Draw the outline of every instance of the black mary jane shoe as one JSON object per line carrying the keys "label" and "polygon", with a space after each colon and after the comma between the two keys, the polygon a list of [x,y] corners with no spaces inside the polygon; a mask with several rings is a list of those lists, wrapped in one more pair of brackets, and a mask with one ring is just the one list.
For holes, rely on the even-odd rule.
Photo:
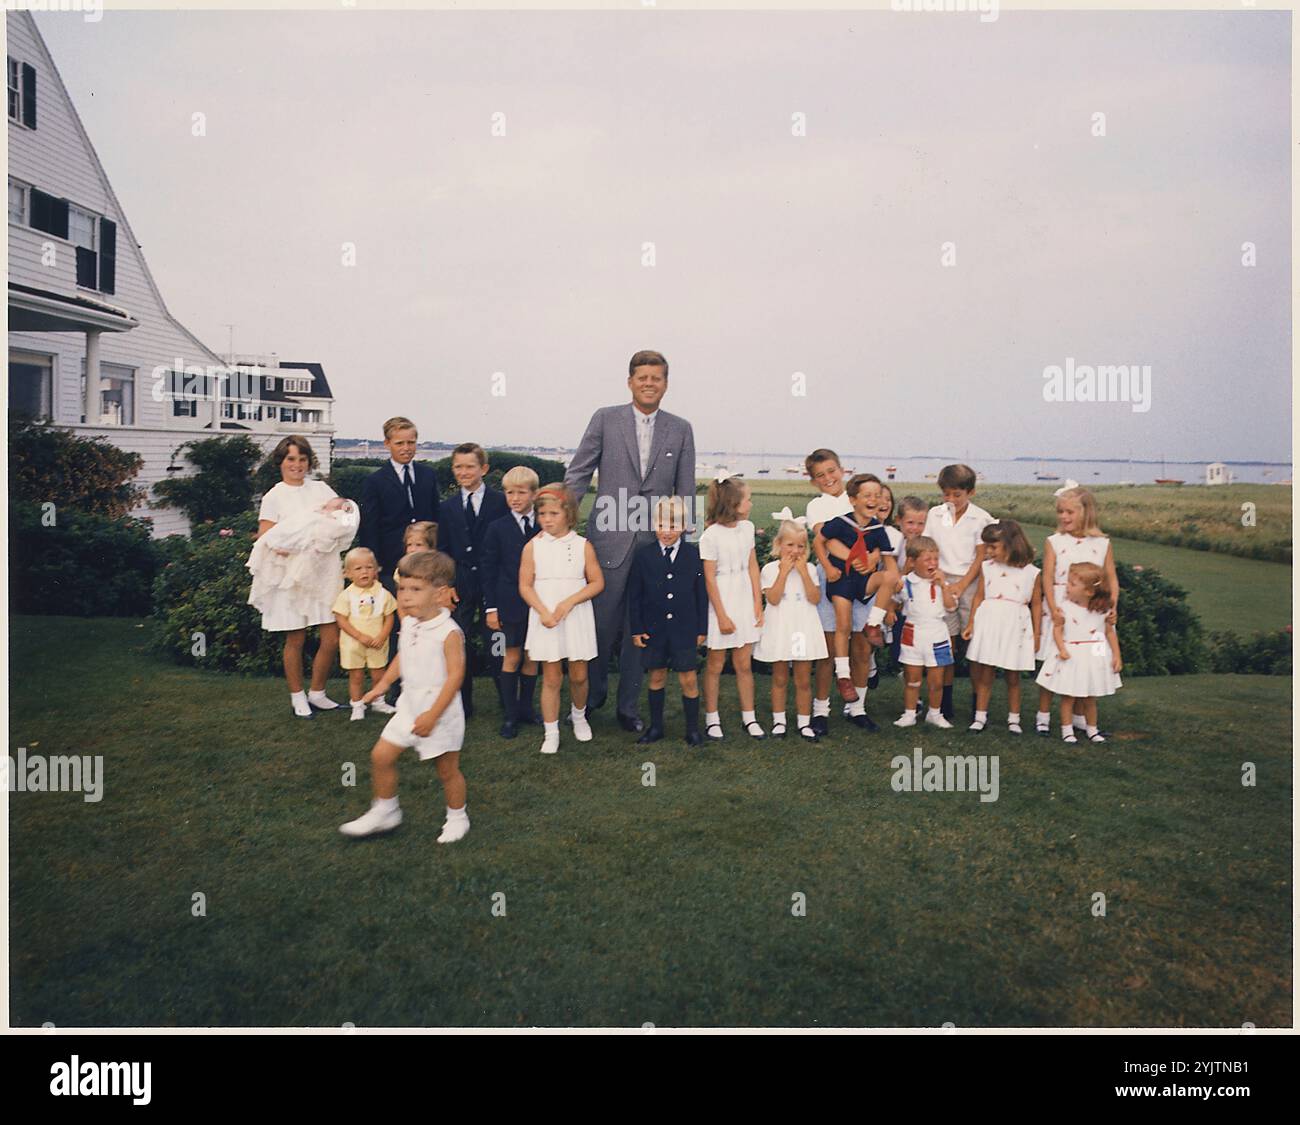
{"label": "black mary jane shoe", "polygon": [[878,725],[864,712],[863,714],[850,716],[849,721],[861,729],[871,733],[878,731]]}
{"label": "black mary jane shoe", "polygon": [[786,724],[781,723],[776,723],[771,729],[769,736],[774,739],[783,739],[787,737],[787,729]]}
{"label": "black mary jane shoe", "polygon": [[804,741],[816,743],[821,740],[812,726],[799,728],[799,734]]}
{"label": "black mary jane shoe", "polygon": [[825,736],[829,734],[829,725],[827,716],[814,716],[811,720],[811,729],[820,737]]}
{"label": "black mary jane shoe", "polygon": [[[763,740],[768,737],[757,720],[744,724],[744,726],[747,734],[754,740]],[[754,732],[756,727],[757,733]]]}
{"label": "black mary jane shoe", "polygon": [[[723,741],[725,737],[721,723],[713,723],[706,726],[706,739],[713,741]],[[712,733],[716,730],[716,734]]]}
{"label": "black mary jane shoe", "polygon": [[645,729],[645,725],[639,716],[629,716],[622,714],[618,714],[618,721],[623,730],[633,733],[640,733]]}
{"label": "black mary jane shoe", "polygon": [[664,729],[651,726],[646,728],[637,740],[637,744],[650,744],[662,740],[665,736]]}

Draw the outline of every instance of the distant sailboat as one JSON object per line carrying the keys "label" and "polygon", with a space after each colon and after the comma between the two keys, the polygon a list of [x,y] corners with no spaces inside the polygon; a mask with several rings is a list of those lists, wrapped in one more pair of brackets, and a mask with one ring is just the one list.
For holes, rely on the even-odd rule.
{"label": "distant sailboat", "polygon": [[1055,482],[1061,479],[1058,475],[1049,471],[1044,471],[1040,465],[1034,472],[1034,476],[1036,480],[1046,482]]}
{"label": "distant sailboat", "polygon": [[756,472],[760,475],[766,475],[770,473],[770,469],[767,467],[765,449],[761,455],[761,459],[760,466]]}

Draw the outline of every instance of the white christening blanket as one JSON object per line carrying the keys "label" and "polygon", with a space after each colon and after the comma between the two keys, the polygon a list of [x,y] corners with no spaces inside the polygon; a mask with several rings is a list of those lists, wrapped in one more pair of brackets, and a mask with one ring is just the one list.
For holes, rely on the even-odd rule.
{"label": "white christening blanket", "polygon": [[339,553],[351,543],[359,525],[359,506],[347,499],[341,508],[327,512],[318,509],[280,521],[255,542],[246,564],[253,577],[248,603],[264,613],[273,599],[278,606],[291,605],[305,612],[322,603],[332,603],[343,587],[342,570]]}

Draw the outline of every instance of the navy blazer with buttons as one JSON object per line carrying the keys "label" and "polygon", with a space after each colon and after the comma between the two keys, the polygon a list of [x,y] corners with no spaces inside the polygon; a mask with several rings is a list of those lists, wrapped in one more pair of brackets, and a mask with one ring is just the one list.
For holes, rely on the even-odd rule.
{"label": "navy blazer with buttons", "polygon": [[[484,610],[496,609],[501,620],[514,623],[526,621],[528,617],[528,607],[519,594],[519,570],[522,553],[527,540],[513,511],[491,522],[483,539],[481,568]],[[535,510],[528,515],[532,525],[529,539],[539,533]]]}
{"label": "navy blazer with buttons", "polygon": [[480,579],[482,551],[488,527],[510,510],[503,493],[489,488],[485,490],[475,521],[472,540],[466,525],[463,492],[458,487],[453,494],[442,501],[439,519],[439,549],[451,556],[456,562],[456,591],[462,605],[469,605],[480,600],[483,589]]}
{"label": "navy blazer with buttons", "polygon": [[632,635],[649,634],[653,643],[666,634],[670,649],[695,648],[698,637],[708,632],[708,600],[698,546],[683,539],[678,540],[675,557],[671,563],[664,559],[662,545],[657,541],[639,548],[634,555],[628,585],[628,607]]}
{"label": "navy blazer with buttons", "polygon": [[389,575],[402,556],[405,530],[412,522],[437,521],[440,501],[437,477],[431,466],[412,462],[409,467],[413,470],[412,492],[415,504],[411,507],[407,492],[391,463],[385,464],[363,481],[360,509],[359,543],[373,551],[383,574]]}

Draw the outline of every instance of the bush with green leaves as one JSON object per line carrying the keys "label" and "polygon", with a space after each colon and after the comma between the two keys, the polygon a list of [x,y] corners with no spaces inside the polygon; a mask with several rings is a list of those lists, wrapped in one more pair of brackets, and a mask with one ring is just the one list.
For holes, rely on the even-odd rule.
{"label": "bush with green leaves", "polygon": [[154,485],[155,507],[181,509],[193,525],[208,520],[226,520],[249,510],[254,492],[253,470],[263,456],[262,448],[246,435],[199,438],[183,444],[173,452],[173,458],[183,455],[196,470],[193,474],[165,479]]}
{"label": "bush with green leaves", "polygon": [[10,415],[8,430],[9,503],[53,504],[57,517],[67,508],[111,518],[123,517],[144,501],[145,490],[132,482],[143,465],[142,456],[118,448],[103,438],[84,438],[43,421]]}
{"label": "bush with green leaves", "polygon": [[10,608],[12,612],[80,616],[135,616],[149,613],[151,584],[159,563],[159,553],[147,522],[129,517],[111,518],[98,512],[62,507],[49,514],[41,505],[20,501],[9,505]]}
{"label": "bush with green leaves", "polygon": [[1248,639],[1231,632],[1215,632],[1210,639],[1210,667],[1213,672],[1285,676],[1292,674],[1293,637],[1290,626],[1274,632],[1257,633]]}
{"label": "bush with green leaves", "polygon": [[1126,676],[1189,674],[1204,670],[1209,659],[1200,622],[1186,601],[1186,591],[1154,570],[1119,562],[1116,567],[1121,589],[1117,628]]}
{"label": "bush with green leaves", "polygon": [[[256,512],[248,511],[226,522],[194,525],[192,537],[173,536],[161,542],[163,563],[152,586],[155,647],[181,663],[209,669],[248,674],[280,674],[283,635],[262,630],[260,613],[247,603],[252,578],[245,565],[257,528]],[[311,653],[317,644],[316,630],[309,630],[308,648]]]}

